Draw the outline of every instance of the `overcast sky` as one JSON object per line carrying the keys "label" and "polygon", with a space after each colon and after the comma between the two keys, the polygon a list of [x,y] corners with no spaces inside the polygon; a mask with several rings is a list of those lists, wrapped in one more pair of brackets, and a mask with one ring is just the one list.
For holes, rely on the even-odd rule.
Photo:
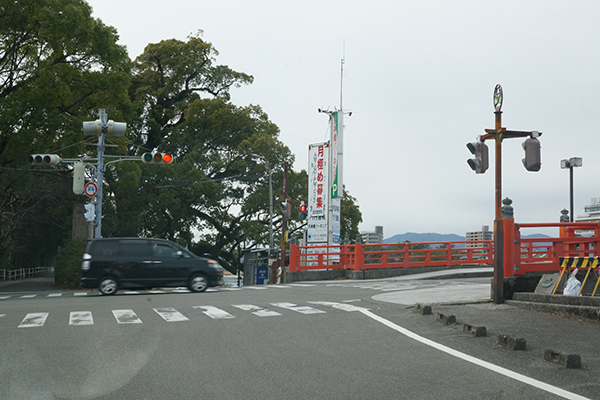
{"label": "overcast sky", "polygon": [[490,140],[490,169],[483,175],[474,174],[465,161],[472,156],[465,146],[488,128],[494,128],[493,91],[497,83],[504,89],[503,126],[510,130],[542,131],[542,171],[529,173],[521,164],[523,139],[508,139],[503,142],[503,197],[512,198],[516,222],[558,222],[561,209],[569,209],[569,172],[560,168],[561,159],[583,157],[583,167],[574,170],[575,216],[580,216],[592,197],[600,197],[600,115],[596,98],[600,95],[600,2],[592,0],[465,1],[319,0],[288,1],[282,0],[88,0],[95,17],[116,28],[132,59],[140,55],[147,44],[173,38],[183,40],[200,30],[220,53],[217,63],[254,76],[254,84],[231,91],[235,105],[259,104],[281,131],[281,139],[295,154],[294,170],[307,169],[308,145],[327,140],[327,116],[316,109],[340,107],[340,63],[345,58],[343,85],[343,109],[354,113],[345,119],[344,158],[344,182],[349,193],[357,198],[363,216],[362,231],[373,231],[376,225],[383,225],[385,238],[404,232],[466,233],[494,223],[494,143]]}

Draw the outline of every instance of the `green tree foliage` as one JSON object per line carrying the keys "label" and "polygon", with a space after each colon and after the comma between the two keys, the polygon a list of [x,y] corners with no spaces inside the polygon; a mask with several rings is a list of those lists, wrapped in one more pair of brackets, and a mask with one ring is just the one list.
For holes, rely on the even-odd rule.
{"label": "green tree foliage", "polygon": [[[2,118],[0,126],[0,262],[5,268],[35,266],[46,262],[47,255],[43,247],[56,249],[69,234],[70,220],[73,195],[66,201],[64,187],[66,167],[55,168],[54,175],[25,169],[26,155],[59,151],[64,158],[85,152],[81,135],[81,121],[89,118],[98,107],[110,105],[116,117],[128,112],[129,59],[123,47],[116,44],[118,38],[114,29],[91,17],[91,8],[83,0],[0,0],[0,114]],[[43,244],[32,240],[23,241],[23,235],[29,235],[40,226],[40,220],[51,227]]]}
{"label": "green tree foliage", "polygon": [[341,201],[341,219],[340,234],[343,241],[347,238],[353,244],[360,235],[358,227],[362,220],[362,214],[358,205],[357,199],[348,192],[344,184],[344,194]]}
{"label": "green tree foliage", "polygon": [[[201,254],[207,253],[220,260],[226,266],[235,264],[236,250],[241,242],[246,248],[266,242],[268,229],[268,174],[265,167],[269,164],[273,171],[280,171],[284,162],[293,162],[292,152],[278,139],[279,130],[258,106],[237,107],[229,101],[229,89],[252,82],[252,77],[215,64],[217,52],[210,43],[194,35],[188,41],[168,40],[148,45],[143,53],[134,61],[132,81],[129,91],[134,108],[134,117],[129,129],[130,153],[139,155],[144,152],[157,150],[172,154],[176,160],[173,165],[140,164],[133,166],[122,163],[107,171],[108,192],[104,228],[111,236],[138,235],[162,237],[175,240]],[[279,172],[272,174],[274,186],[280,181]],[[198,243],[193,243],[195,235],[200,237]],[[256,159],[253,155],[261,156],[265,161]]]}
{"label": "green tree foliage", "polygon": [[80,279],[80,273],[81,259],[87,244],[87,240],[70,240],[58,255],[54,259],[52,263],[54,270],[55,283],[63,287],[77,287]]}

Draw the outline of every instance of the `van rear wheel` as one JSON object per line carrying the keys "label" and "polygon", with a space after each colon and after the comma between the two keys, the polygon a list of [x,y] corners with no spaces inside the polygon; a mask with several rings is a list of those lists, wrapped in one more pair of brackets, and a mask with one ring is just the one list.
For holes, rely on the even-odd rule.
{"label": "van rear wheel", "polygon": [[99,287],[99,292],[104,295],[111,295],[115,294],[118,288],[118,285],[117,280],[111,277],[105,277],[100,280]]}
{"label": "van rear wheel", "polygon": [[199,274],[196,275],[192,276],[189,281],[188,287],[190,291],[195,292],[205,292],[209,285],[209,282],[205,275]]}

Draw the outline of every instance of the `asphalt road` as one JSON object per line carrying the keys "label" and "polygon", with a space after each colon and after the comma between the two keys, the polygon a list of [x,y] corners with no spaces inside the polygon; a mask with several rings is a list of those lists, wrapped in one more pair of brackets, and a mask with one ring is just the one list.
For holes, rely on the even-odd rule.
{"label": "asphalt road", "polygon": [[[119,294],[111,297],[67,291],[10,291],[0,286],[0,398],[7,399],[404,399],[525,399],[600,398],[597,381],[600,360],[584,359],[586,369],[568,370],[540,359],[535,343],[529,352],[513,352],[496,346],[492,336],[472,339],[455,326],[442,326],[431,317],[414,314],[410,306],[372,299],[378,295],[456,286],[458,281],[400,283],[392,281],[367,282],[338,281],[317,283],[224,289],[198,294],[180,292]],[[488,304],[442,307],[449,312],[461,311],[465,317],[490,321],[535,321],[543,326],[570,330],[571,324],[551,316],[523,314],[525,310]],[[578,328],[582,335],[598,335],[598,325],[582,323]],[[591,355],[596,340],[590,340]]]}

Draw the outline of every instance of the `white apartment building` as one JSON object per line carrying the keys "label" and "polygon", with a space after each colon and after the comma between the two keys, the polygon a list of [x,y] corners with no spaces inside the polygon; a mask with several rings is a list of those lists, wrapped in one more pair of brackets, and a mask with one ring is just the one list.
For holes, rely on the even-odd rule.
{"label": "white apartment building", "polygon": [[[466,241],[471,242],[487,240],[493,240],[493,232],[489,230],[489,226],[483,225],[481,231],[467,232],[466,235]],[[483,247],[483,243],[467,243],[465,247]]]}
{"label": "white apartment building", "polygon": [[365,244],[379,244],[383,243],[384,237],[383,230],[383,226],[375,226],[375,231],[373,232],[369,232],[365,231],[361,232],[362,243]]}

